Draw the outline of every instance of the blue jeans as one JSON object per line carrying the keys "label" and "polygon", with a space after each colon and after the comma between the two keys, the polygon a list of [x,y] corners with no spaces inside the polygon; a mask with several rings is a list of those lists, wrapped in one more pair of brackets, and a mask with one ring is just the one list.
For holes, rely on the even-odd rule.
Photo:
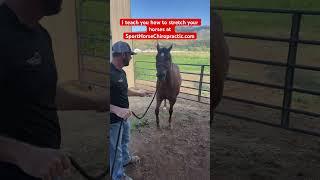
{"label": "blue jeans", "polygon": [[[122,127],[121,129],[120,136],[118,144],[117,156],[115,161],[114,168],[112,176],[112,180],[117,180],[121,179],[121,177],[125,175],[123,165],[127,164],[130,160],[129,146],[130,136],[130,123],[128,119],[127,121],[123,121]],[[109,134],[110,132],[109,139],[110,137],[109,143],[110,141],[109,148],[110,172],[111,172],[115,156],[116,146],[119,130],[121,122],[116,123],[110,124],[110,129]]]}

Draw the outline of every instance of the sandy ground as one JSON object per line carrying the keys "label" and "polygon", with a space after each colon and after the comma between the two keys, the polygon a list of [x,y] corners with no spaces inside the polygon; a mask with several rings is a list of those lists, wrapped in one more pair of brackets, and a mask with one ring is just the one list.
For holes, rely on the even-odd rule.
{"label": "sandy ground", "polygon": [[[101,173],[101,171],[105,170],[107,166],[107,133],[108,126],[107,125],[106,113],[98,113],[94,111],[68,111],[59,113],[62,133],[62,149],[74,157],[86,171],[93,175]],[[69,176],[64,179],[71,180],[86,180],[73,168]]]}
{"label": "sandy ground", "polygon": [[[184,179],[188,180],[201,179],[205,180],[210,178],[209,168],[210,166],[210,161],[209,118],[210,114],[208,105],[204,105],[197,103],[190,103],[189,101],[178,99],[176,104],[174,107],[173,119],[174,125],[172,131],[168,127],[168,121],[169,113],[161,108],[160,115],[160,123],[161,129],[157,130],[156,125],[153,105],[145,119],[144,120],[149,122],[149,125],[142,128],[141,132],[135,131],[133,133],[131,147],[132,151],[141,157],[142,161],[138,164],[127,168],[128,174],[135,179],[142,180],[147,180],[151,179],[156,180],[173,180]],[[131,98],[129,103],[134,104],[133,110],[136,112],[143,112],[148,104],[150,98],[144,98],[149,100],[144,103],[140,103],[142,98]]]}
{"label": "sandy ground", "polygon": [[[320,179],[320,138],[312,136],[263,125],[216,114],[211,138],[213,163],[212,170],[214,173],[214,179],[219,180],[297,180]],[[250,115],[261,116],[263,113],[266,121],[277,122],[271,118],[277,115],[271,112],[268,118],[268,113],[264,113],[260,109],[249,107],[252,110],[246,110]],[[301,121],[297,124],[309,124],[309,128],[314,123],[314,127],[318,127],[319,123],[315,123],[317,119],[299,118],[292,118]],[[235,106],[230,102],[223,102],[219,108],[220,111],[228,109],[232,111],[230,108]],[[241,115],[247,115],[245,112]]]}
{"label": "sandy ground", "polygon": [[[162,109],[160,113],[161,130],[155,129],[154,103],[144,120],[148,124],[141,128],[141,132],[133,128],[130,148],[133,153],[143,158],[139,164],[126,167],[127,173],[135,179],[141,180],[146,179],[210,179],[209,166],[214,180],[299,180],[320,179],[320,138],[254,123],[215,114],[214,127],[209,131],[209,106],[180,99],[174,107],[173,119],[174,125],[174,130],[168,130],[168,112]],[[108,126],[106,114],[92,111],[59,112],[63,139],[62,147],[79,161],[89,173],[96,174],[106,169],[107,155],[107,132]],[[231,112],[274,123],[279,123],[280,112],[258,108],[254,106],[234,103],[224,100],[218,110]],[[292,116],[292,126],[315,131],[320,131],[319,118],[311,118],[300,116]],[[132,110],[138,114],[143,113],[151,98],[130,98]],[[84,179],[74,169],[71,175],[65,179],[80,180]],[[212,159],[210,168],[209,148],[210,139],[212,144],[211,149]],[[208,138],[211,131],[211,139]]]}
{"label": "sandy ground", "polygon": [[[173,130],[167,129],[169,113],[163,110],[160,111],[160,119],[161,129],[157,131],[155,120],[154,110],[155,104],[153,105],[143,121],[149,124],[142,127],[140,132],[136,129],[132,130],[130,149],[134,154],[139,155],[142,159],[140,163],[136,165],[131,165],[126,168],[128,174],[135,179],[139,180],[148,179],[160,180],[175,179],[210,179],[209,168],[210,162],[209,117],[209,106],[197,103],[193,103],[185,100],[179,99],[174,107],[173,120],[174,123]],[[59,113],[62,131],[63,140],[62,145],[63,149],[68,152],[91,174],[98,174],[107,167],[107,121],[105,113],[98,113],[94,111],[68,111]],[[147,98],[129,98],[132,105],[132,110],[138,114],[144,111],[152,97]],[[84,180],[79,173],[73,169],[71,175],[65,178],[72,180]]]}

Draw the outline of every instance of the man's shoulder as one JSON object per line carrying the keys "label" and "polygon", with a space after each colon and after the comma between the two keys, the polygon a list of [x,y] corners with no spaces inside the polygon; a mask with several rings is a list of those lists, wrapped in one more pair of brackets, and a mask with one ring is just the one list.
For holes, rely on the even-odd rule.
{"label": "man's shoulder", "polygon": [[47,29],[40,24],[41,25],[39,25],[42,32],[50,42],[51,44],[52,40],[50,34]]}
{"label": "man's shoulder", "polygon": [[119,76],[119,72],[114,66],[111,62],[110,65],[110,80],[111,82],[115,82],[116,80]]}
{"label": "man's shoulder", "polygon": [[111,77],[117,74],[117,70],[116,69],[112,63],[110,63],[110,71]]}
{"label": "man's shoulder", "polygon": [[7,9],[2,5],[0,5],[0,44],[1,51],[4,52],[7,46],[12,43],[13,40],[14,42],[17,36],[17,26],[15,22],[13,22],[12,17],[9,15],[8,14]]}
{"label": "man's shoulder", "polygon": [[122,73],[126,76],[126,74],[125,70],[121,69]]}
{"label": "man's shoulder", "polygon": [[14,29],[15,25],[14,21],[13,23],[13,18],[8,9],[4,4],[1,4],[0,7],[0,27],[1,25],[0,32],[1,32],[0,36],[3,37],[7,35],[2,33],[6,32],[7,33]]}

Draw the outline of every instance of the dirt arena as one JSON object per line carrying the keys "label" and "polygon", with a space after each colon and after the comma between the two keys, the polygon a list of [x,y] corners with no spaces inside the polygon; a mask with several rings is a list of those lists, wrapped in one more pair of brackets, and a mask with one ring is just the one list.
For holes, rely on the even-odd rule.
{"label": "dirt arena", "polygon": [[[134,179],[140,180],[149,179],[157,180],[178,179],[210,179],[209,169],[210,163],[209,114],[210,116],[209,107],[210,106],[179,99],[174,107],[173,120],[173,130],[167,129],[169,113],[162,109],[160,112],[160,119],[161,131],[156,128],[154,109],[155,102],[146,116],[142,121],[146,124],[141,129],[140,133],[133,122],[130,148],[132,152],[142,158],[140,163],[136,165],[127,166],[127,173]],[[92,111],[76,111],[72,112],[59,112],[62,130],[63,140],[63,148],[70,153],[92,174],[96,174],[106,167],[106,162],[107,158],[106,154],[107,146],[106,142],[107,128],[107,120],[105,114]],[[142,98],[134,97],[129,99],[132,106],[132,110],[138,114],[144,111],[152,97],[146,98]],[[76,180],[82,180],[83,178],[74,169],[71,175],[65,179]]]}
{"label": "dirt arena", "polygon": [[[168,121],[169,113],[162,109],[160,112],[160,122],[161,130],[157,130],[155,121],[154,106],[150,109],[150,113],[147,115],[148,125],[142,129],[141,133],[137,132],[133,133],[131,148],[138,155],[142,157],[141,163],[135,166],[128,167],[128,174],[132,176],[134,179],[145,180],[153,179],[158,180],[195,179],[201,179],[205,180],[210,178],[209,167],[210,169],[210,149],[209,130],[210,132],[209,121],[210,115],[209,106],[180,99],[178,99],[177,103],[174,107],[173,119],[174,125],[172,131],[168,127]],[[131,98],[130,103],[134,104],[133,109],[136,112],[143,112],[148,103],[140,103],[142,98]]]}
{"label": "dirt arena", "polygon": [[[216,114],[211,138],[213,163],[212,169],[215,180],[310,180],[320,180],[320,138],[304,134],[293,132],[256,123],[250,122]],[[232,113],[237,113],[244,116],[250,116],[259,119],[263,118],[266,121],[277,123],[279,113],[268,111],[267,112],[249,105],[245,105],[224,100],[218,110],[223,111],[229,110]],[[310,130],[320,130],[319,118],[308,118],[301,116],[292,116],[292,126],[299,128],[304,128]]]}

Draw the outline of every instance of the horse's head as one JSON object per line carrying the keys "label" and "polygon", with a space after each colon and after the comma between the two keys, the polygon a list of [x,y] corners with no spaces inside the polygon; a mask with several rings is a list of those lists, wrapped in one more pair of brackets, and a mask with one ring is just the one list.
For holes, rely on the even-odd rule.
{"label": "horse's head", "polygon": [[158,80],[163,81],[166,79],[167,73],[170,67],[171,67],[171,63],[172,63],[170,51],[171,51],[173,45],[172,45],[168,48],[164,47],[160,48],[159,44],[157,44],[157,52],[158,52],[156,56],[156,62],[157,76]]}

